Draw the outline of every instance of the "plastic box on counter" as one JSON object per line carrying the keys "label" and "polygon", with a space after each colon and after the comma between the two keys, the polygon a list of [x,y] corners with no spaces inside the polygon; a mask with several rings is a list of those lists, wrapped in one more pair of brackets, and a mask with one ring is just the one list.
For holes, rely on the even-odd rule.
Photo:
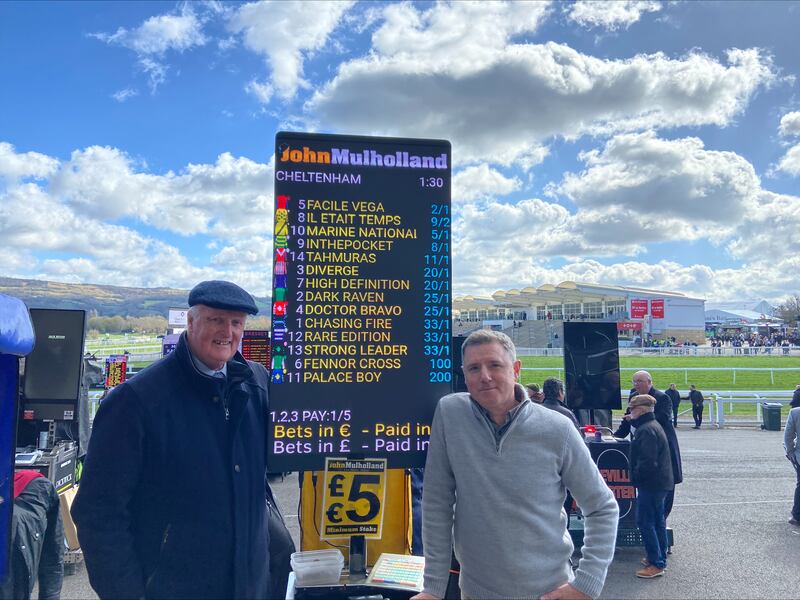
{"label": "plastic box on counter", "polygon": [[291,563],[296,579],[297,587],[335,584],[339,582],[344,563],[344,555],[337,549],[331,550],[320,550],[300,552],[296,552],[291,555]]}

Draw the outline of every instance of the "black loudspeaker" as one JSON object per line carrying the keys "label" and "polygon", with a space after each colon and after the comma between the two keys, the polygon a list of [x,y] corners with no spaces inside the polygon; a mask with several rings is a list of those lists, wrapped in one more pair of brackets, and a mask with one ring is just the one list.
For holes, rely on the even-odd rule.
{"label": "black loudspeaker", "polygon": [[78,404],[81,394],[81,381],[86,315],[84,310],[30,309],[30,313],[35,335],[35,348],[25,359],[22,413],[23,420],[59,420],[71,421],[77,419]]}
{"label": "black loudspeaker", "polygon": [[568,322],[564,322],[564,355],[566,382],[566,404],[572,409],[621,409],[621,396],[618,339],[616,323]]}
{"label": "black loudspeaker", "polygon": [[467,390],[466,384],[462,368],[462,357],[461,352],[462,346],[467,336],[456,336],[452,338],[451,355],[453,370],[453,392],[466,392]]}

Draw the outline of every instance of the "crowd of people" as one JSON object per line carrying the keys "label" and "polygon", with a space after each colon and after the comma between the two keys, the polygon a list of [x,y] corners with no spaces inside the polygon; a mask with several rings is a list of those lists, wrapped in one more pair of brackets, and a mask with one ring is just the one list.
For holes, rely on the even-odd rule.
{"label": "crowd of people", "polygon": [[776,332],[768,335],[753,333],[747,334],[743,333],[722,335],[711,338],[710,343],[712,347],[721,349],[725,347],[732,347],[734,354],[750,355],[765,354],[771,354],[775,351],[787,355],[792,347],[800,346],[800,339],[797,332],[786,334]]}

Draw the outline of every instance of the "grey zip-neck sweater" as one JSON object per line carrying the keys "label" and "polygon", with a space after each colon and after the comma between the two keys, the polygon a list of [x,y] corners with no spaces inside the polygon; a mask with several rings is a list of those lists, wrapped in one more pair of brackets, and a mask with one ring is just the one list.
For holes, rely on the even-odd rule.
{"label": "grey zip-neck sweater", "polygon": [[[506,431],[497,440],[491,426],[465,392],[442,397],[435,412],[427,457],[423,495],[423,535],[426,564],[423,590],[442,599],[446,591],[452,546],[461,565],[460,587],[468,598],[537,598],[566,582],[595,599],[600,594],[614,553],[619,509],[613,495],[601,477],[579,432],[565,416],[524,399]],[[573,574],[569,561],[573,548],[563,507],[566,489],[570,490],[585,516],[585,533],[582,557],[577,572]]]}

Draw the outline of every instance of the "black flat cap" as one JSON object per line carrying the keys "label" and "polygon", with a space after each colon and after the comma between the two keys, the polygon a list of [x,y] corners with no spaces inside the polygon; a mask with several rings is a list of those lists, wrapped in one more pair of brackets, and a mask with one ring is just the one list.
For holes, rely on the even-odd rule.
{"label": "black flat cap", "polygon": [[211,280],[198,283],[189,293],[188,301],[189,307],[200,304],[214,308],[244,312],[254,315],[258,313],[258,309],[252,296],[242,288],[231,282],[219,280]]}

